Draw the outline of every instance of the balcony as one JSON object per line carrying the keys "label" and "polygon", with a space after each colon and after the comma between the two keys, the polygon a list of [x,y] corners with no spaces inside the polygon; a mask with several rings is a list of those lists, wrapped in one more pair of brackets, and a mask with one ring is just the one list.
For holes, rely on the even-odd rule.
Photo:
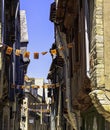
{"label": "balcony", "polygon": [[54,2],[51,4],[50,13],[50,21],[55,23],[58,24],[62,22],[63,22],[65,10],[66,4],[65,3],[67,2],[63,1],[59,1],[57,7],[56,6],[56,2]]}
{"label": "balcony", "polygon": [[51,4],[50,13],[50,21],[52,22],[56,22],[56,2],[54,2]]}
{"label": "balcony", "polygon": [[60,56],[59,56],[55,59],[56,65],[56,66],[61,67],[65,66],[64,65],[64,59]]}

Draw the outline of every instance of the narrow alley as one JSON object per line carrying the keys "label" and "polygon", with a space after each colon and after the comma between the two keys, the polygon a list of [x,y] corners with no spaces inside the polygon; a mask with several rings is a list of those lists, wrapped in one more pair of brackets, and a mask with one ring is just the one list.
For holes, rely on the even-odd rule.
{"label": "narrow alley", "polygon": [[[54,36],[50,49],[42,51],[36,45],[41,43],[35,43],[38,50],[39,51],[32,52],[28,49],[29,43],[28,22],[26,11],[21,9],[20,0],[0,0],[0,118],[0,130],[110,130],[110,81],[110,44],[110,28],[110,0],[54,0],[50,3],[48,20],[53,26],[53,32],[50,33]],[[48,72],[45,77],[36,77],[28,75],[28,69],[32,61],[29,53],[33,54],[33,59],[39,60],[39,55],[45,56],[44,55],[50,54],[51,60],[50,66],[48,66]],[[34,71],[40,72],[44,70],[47,65],[46,63],[39,67],[43,67],[37,71],[38,68],[32,68],[30,74],[34,73]],[[39,36],[42,31],[35,35],[36,40]],[[43,25],[36,24],[35,29]],[[41,12],[39,12],[39,16],[41,16]],[[46,60],[47,64],[50,60]],[[43,40],[43,33],[42,38]]]}

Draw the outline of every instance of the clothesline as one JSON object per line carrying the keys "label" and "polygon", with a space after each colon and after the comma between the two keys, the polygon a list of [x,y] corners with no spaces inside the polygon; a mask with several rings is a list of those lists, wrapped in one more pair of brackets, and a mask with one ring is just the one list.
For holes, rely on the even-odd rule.
{"label": "clothesline", "polygon": [[[39,54],[45,55],[49,52],[54,55],[58,54],[57,53],[57,50],[61,50],[62,51],[66,48],[64,47],[68,48],[72,48],[74,46],[72,45],[74,44],[70,43],[68,44],[66,45],[68,46],[60,46],[56,49],[51,49],[48,51],[37,52],[37,51],[33,53],[34,55],[34,59],[39,59]],[[5,51],[6,48],[6,54],[8,55],[12,55],[10,54],[15,53],[16,56],[20,56],[22,53],[22,49],[15,49],[15,50],[11,47],[5,44],[4,43],[2,47]],[[29,58],[30,57],[30,53],[32,52],[28,51],[25,51],[23,54],[23,56]]]}

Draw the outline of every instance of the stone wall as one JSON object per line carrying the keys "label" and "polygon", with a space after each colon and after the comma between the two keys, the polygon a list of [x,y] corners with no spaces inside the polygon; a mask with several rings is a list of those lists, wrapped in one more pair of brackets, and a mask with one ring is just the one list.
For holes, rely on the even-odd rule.
{"label": "stone wall", "polygon": [[94,3],[93,19],[92,24],[91,40],[90,47],[91,45],[90,55],[91,65],[90,63],[91,69],[91,79],[93,87],[103,87],[104,85],[104,37],[103,16],[103,0],[95,0]]}
{"label": "stone wall", "polygon": [[105,83],[106,89],[110,89],[110,0],[104,0],[104,12],[103,10],[104,14],[104,21],[103,19],[104,25],[104,56],[105,70]]}

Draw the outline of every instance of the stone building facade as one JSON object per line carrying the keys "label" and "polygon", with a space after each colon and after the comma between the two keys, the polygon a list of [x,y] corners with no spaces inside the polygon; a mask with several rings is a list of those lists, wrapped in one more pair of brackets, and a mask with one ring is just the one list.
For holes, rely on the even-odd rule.
{"label": "stone building facade", "polygon": [[[65,77],[61,89],[62,95],[63,95],[61,99],[62,103],[63,113],[63,119],[60,118],[61,122],[63,121],[63,125],[60,125],[60,129],[66,130],[71,129],[80,130],[105,130],[105,129],[109,130],[110,125],[109,120],[110,107],[109,94],[109,83],[110,85],[109,76],[109,70],[110,72],[109,63],[109,34],[110,36],[109,29],[109,17],[110,9],[109,11],[110,2],[107,0],[80,0],[76,1],[72,0],[64,1],[66,0],[56,0],[51,6],[50,21],[54,22],[55,28],[55,40],[57,55],[60,55],[64,60],[64,75]],[[59,102],[58,98],[54,99]],[[71,43],[72,47],[68,47]]]}
{"label": "stone building facade", "polygon": [[[0,117],[1,115],[0,122],[0,129],[3,130],[18,130],[20,127],[20,108],[23,96],[23,92],[20,87],[23,84],[24,80],[24,72],[25,68],[21,69],[21,67],[19,66],[24,65],[21,63],[22,59],[22,54],[19,55],[21,56],[16,56],[15,54],[15,50],[18,49],[20,49],[21,44],[20,41],[20,5],[19,0],[1,0],[0,3]],[[8,47],[12,48],[12,53],[8,54],[6,54],[6,51]]]}

